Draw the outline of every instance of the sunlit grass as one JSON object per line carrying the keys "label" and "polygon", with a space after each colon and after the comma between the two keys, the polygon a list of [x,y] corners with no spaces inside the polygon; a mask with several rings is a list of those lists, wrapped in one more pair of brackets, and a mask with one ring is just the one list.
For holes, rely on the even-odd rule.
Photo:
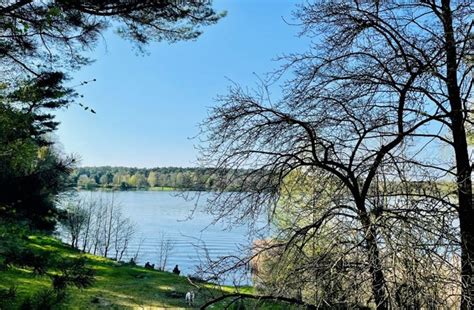
{"label": "sunlit grass", "polygon": [[[88,266],[94,269],[96,273],[94,286],[81,290],[73,287],[68,290],[68,296],[65,304],[61,305],[61,309],[135,309],[186,308],[184,296],[188,291],[192,290],[196,292],[196,304],[200,305],[211,299],[226,293],[235,292],[234,288],[217,286],[209,283],[201,285],[201,289],[197,290],[185,277],[178,276],[172,273],[155,271],[136,266],[121,265],[111,260],[87,254],[86,256]],[[16,286],[18,296],[17,300],[21,300],[41,290],[51,288],[51,280],[50,275],[56,271],[49,271],[49,275],[36,275],[27,269],[12,267],[0,273],[0,288],[7,289],[12,286]],[[80,253],[52,237],[33,236],[29,238],[31,247],[50,252],[54,258],[69,257],[79,257]],[[241,287],[238,292],[247,293],[252,293],[253,289],[249,287]],[[222,308],[222,303],[212,308],[217,309]]]}

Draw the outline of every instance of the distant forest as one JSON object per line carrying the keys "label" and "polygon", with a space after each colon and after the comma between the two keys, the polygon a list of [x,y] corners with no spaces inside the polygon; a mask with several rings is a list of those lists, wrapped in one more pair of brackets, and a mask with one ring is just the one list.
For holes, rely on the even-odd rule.
{"label": "distant forest", "polygon": [[[215,169],[205,168],[181,168],[179,167],[147,168],[113,167],[107,166],[102,167],[81,167],[74,170],[69,177],[69,181],[71,185],[83,189],[107,188],[120,190],[143,189],[160,189],[165,190],[182,189],[200,191],[209,191],[216,190],[219,185],[216,181],[228,172],[216,173]],[[226,189],[230,191],[237,190],[237,185],[231,186]]]}

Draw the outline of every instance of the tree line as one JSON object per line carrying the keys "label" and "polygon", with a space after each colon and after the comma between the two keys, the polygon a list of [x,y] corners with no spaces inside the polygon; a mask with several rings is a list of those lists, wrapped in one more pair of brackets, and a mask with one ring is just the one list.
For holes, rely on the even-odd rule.
{"label": "tree line", "polygon": [[[69,176],[68,181],[70,185],[83,189],[108,188],[118,190],[158,188],[167,189],[202,191],[212,191],[217,189],[223,178],[234,178],[234,174],[241,175],[245,175],[244,170],[235,171],[231,171],[223,169],[199,168],[166,167],[162,168],[136,168],[103,166],[105,167],[84,167],[76,168]],[[227,186],[227,191],[242,190],[236,182]]]}

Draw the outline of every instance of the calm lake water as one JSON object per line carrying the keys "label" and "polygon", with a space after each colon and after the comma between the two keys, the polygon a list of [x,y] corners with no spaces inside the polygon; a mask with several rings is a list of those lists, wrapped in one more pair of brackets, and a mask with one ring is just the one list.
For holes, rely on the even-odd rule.
{"label": "calm lake water", "polygon": [[173,247],[169,256],[166,270],[172,270],[177,263],[183,275],[192,275],[197,271],[196,266],[205,259],[204,251],[195,245],[205,245],[210,257],[214,259],[227,255],[238,254],[240,246],[249,246],[255,237],[249,236],[247,225],[245,225],[229,229],[223,224],[212,224],[213,220],[212,216],[204,212],[204,204],[209,193],[202,193],[198,204],[194,201],[188,201],[175,192],[139,191],[106,192],[96,191],[81,191],[77,194],[84,198],[97,198],[101,197],[106,200],[110,200],[114,194],[114,201],[121,205],[123,214],[131,219],[136,225],[137,231],[126,255],[123,260],[127,261],[135,254],[140,244],[140,249],[137,263],[143,265],[147,262],[156,264],[158,259],[158,253],[160,242],[163,236],[171,241]]}

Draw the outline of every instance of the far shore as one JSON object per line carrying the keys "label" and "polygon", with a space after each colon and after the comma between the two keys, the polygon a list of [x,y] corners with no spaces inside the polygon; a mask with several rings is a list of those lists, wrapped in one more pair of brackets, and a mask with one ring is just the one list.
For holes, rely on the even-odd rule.
{"label": "far shore", "polygon": [[116,187],[110,187],[97,186],[93,187],[73,187],[76,189],[80,191],[187,191],[192,189],[188,189],[169,187],[142,187],[138,188],[132,187],[128,188]]}

